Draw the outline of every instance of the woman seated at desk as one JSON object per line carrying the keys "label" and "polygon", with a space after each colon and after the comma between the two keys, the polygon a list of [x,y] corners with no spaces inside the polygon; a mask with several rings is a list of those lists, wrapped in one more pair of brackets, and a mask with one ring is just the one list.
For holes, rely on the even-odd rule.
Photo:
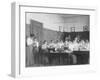
{"label": "woman seated at desk", "polygon": [[64,44],[62,40],[61,40],[57,42],[55,47],[55,51],[58,52],[63,52],[64,50]]}
{"label": "woman seated at desk", "polygon": [[89,51],[90,47],[89,41],[87,40],[81,40],[79,44],[79,50],[82,51]]}
{"label": "woman seated at desk", "polygon": [[48,48],[49,52],[55,52],[55,47],[56,45],[54,41],[52,39],[48,45]]}
{"label": "woman seated at desk", "polygon": [[43,53],[47,53],[48,51],[48,45],[46,40],[45,39],[41,47]]}
{"label": "woman seated at desk", "polygon": [[43,44],[41,46],[41,55],[40,53],[41,61],[40,60],[41,64],[45,65],[49,63],[49,61],[48,56],[44,55],[48,53],[48,45],[46,40],[44,40]]}
{"label": "woman seated at desk", "polygon": [[64,52],[68,53],[72,53],[73,49],[73,43],[71,41],[67,40],[66,40],[64,44]]}

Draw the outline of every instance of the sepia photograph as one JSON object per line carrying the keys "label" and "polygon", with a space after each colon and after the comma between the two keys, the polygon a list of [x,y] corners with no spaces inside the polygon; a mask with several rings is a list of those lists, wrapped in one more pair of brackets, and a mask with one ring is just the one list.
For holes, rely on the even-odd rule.
{"label": "sepia photograph", "polygon": [[67,65],[65,66],[72,65],[85,65],[90,64],[90,15],[74,14],[68,14],[54,13],[36,12],[25,12],[25,66],[28,67],[42,67],[49,66],[62,66]]}

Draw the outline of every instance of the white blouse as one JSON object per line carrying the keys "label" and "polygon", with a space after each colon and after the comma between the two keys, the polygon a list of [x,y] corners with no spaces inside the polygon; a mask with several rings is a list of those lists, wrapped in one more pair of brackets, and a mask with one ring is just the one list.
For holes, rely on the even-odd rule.
{"label": "white blouse", "polygon": [[33,42],[32,38],[28,37],[30,38],[27,38],[27,45],[29,46],[33,44]]}

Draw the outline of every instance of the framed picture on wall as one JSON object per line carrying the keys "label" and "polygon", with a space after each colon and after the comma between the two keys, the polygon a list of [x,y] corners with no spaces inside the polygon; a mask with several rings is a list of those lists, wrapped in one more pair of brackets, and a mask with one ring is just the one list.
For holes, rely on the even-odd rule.
{"label": "framed picture on wall", "polygon": [[[91,71],[95,70],[95,56],[94,46],[91,46],[94,44],[94,40],[95,34],[92,32],[95,32],[95,27],[94,29],[95,23],[95,17],[96,9],[94,8],[86,8],[67,6],[69,7],[63,7],[57,6],[59,7],[41,6],[34,6],[34,4],[18,3],[12,3],[12,19],[12,35],[12,52],[11,59],[12,57],[11,64],[12,64],[11,69],[11,75],[15,77],[29,76],[42,75],[58,75],[64,73],[83,72]],[[83,27],[77,26],[79,25],[83,25],[85,24],[90,25],[85,27],[89,29],[85,34],[83,31]],[[59,28],[60,25],[63,29],[61,32]],[[70,35],[70,39],[66,39],[68,35],[69,37]],[[74,23],[75,27],[71,27]],[[87,37],[83,37],[86,35],[88,36]],[[77,38],[80,37],[82,38]]]}
{"label": "framed picture on wall", "polygon": [[75,27],[71,27],[71,32],[75,32]]}
{"label": "framed picture on wall", "polygon": [[87,25],[86,25],[84,26],[83,27],[83,31],[88,31]]}

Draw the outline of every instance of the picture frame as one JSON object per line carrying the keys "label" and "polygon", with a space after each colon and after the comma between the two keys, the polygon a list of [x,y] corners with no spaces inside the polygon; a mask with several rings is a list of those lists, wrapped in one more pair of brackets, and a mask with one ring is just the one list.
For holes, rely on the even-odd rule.
{"label": "picture frame", "polygon": [[71,32],[75,32],[75,27],[71,27]]}
{"label": "picture frame", "polygon": [[[56,7],[40,6],[35,6],[32,4],[20,3],[14,2],[13,4],[12,2],[11,11],[11,40],[12,44],[11,47],[12,45],[11,52],[11,75],[15,77],[31,76],[42,75],[53,75],[57,74],[55,75],[74,73],[78,73],[83,72],[81,73],[95,71],[96,69],[96,62],[95,64],[96,59],[95,54],[96,56],[95,51],[95,47],[94,45],[95,41],[94,36],[95,38],[95,34],[94,34],[96,31],[94,26],[96,25],[95,18],[96,20],[96,9],[94,8],[75,7],[71,6],[65,7]],[[31,68],[33,67],[27,68],[25,66],[25,12],[40,12],[51,13],[68,14],[79,14],[90,15],[90,46],[91,44],[90,51],[90,64],[86,65],[69,66],[59,66],[55,67],[57,66],[47,67],[37,67]]]}
{"label": "picture frame", "polygon": [[83,31],[87,31],[88,29],[87,30],[87,25],[86,25],[84,26],[83,27]]}

